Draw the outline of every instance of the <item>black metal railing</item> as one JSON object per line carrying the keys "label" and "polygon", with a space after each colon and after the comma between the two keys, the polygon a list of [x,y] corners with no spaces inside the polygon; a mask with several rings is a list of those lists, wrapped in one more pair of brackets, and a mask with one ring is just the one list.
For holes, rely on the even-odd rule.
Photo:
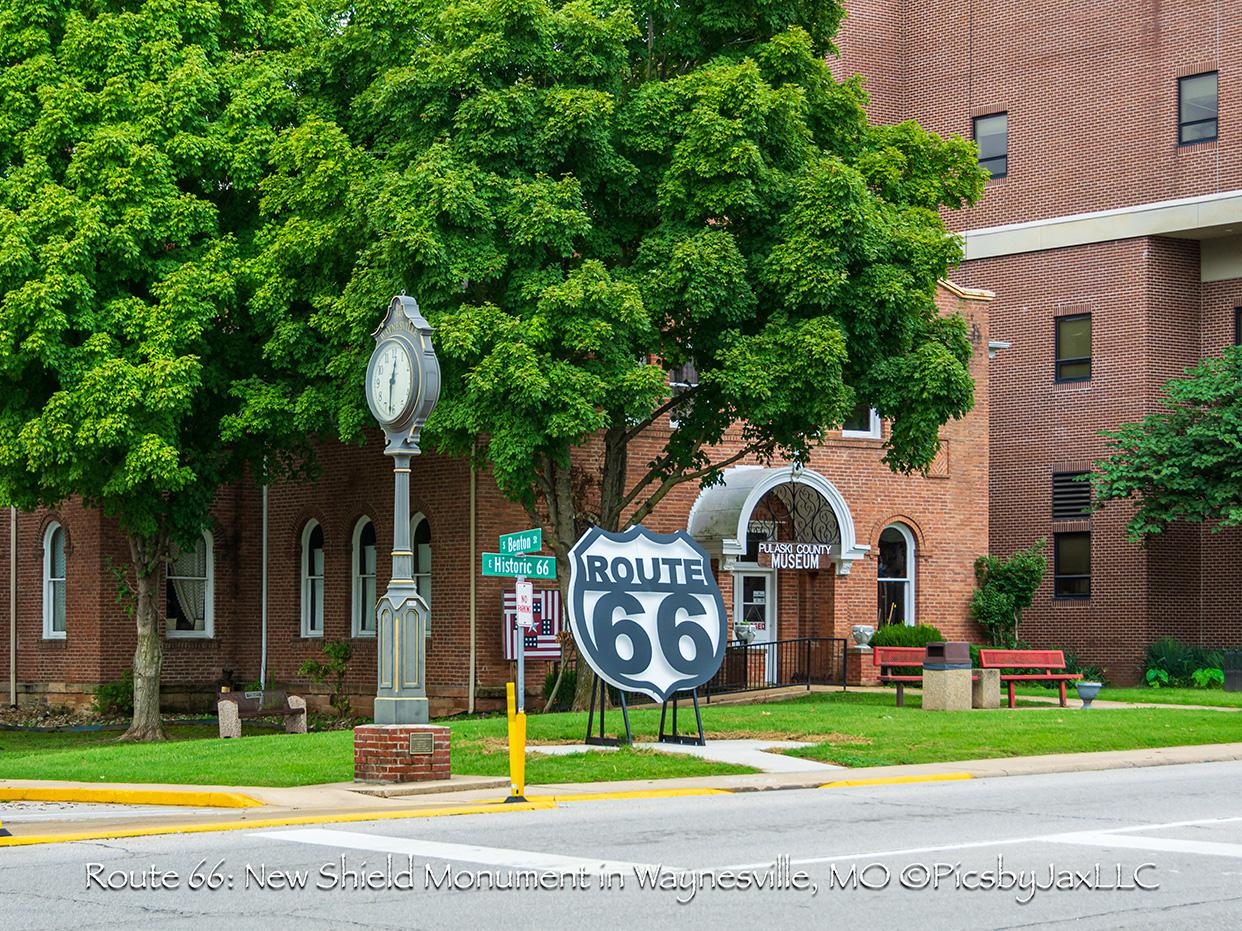
{"label": "black metal railing", "polygon": [[703,687],[708,700],[715,694],[795,686],[804,686],[809,690],[812,685],[845,686],[847,640],[839,638],[797,638],[785,640],[745,643],[739,641],[729,642],[720,671]]}

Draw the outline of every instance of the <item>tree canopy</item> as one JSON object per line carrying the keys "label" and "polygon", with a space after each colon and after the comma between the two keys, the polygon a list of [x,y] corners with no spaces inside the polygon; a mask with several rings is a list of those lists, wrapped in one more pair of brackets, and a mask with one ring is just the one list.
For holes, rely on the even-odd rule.
{"label": "tree canopy", "polygon": [[57,505],[74,494],[118,520],[130,543],[138,595],[139,654],[135,662],[138,702],[134,734],[158,735],[159,640],[153,587],[175,544],[190,541],[205,526],[214,492],[272,445],[298,439],[257,417],[262,404],[251,395],[252,375],[264,365],[259,349],[271,336],[250,312],[247,260],[259,222],[259,184],[277,134],[294,119],[296,99],[287,58],[317,21],[299,0],[148,0],[144,2],[0,0],[0,498],[26,508]]}
{"label": "tree canopy", "polygon": [[1133,541],[1164,532],[1172,522],[1212,523],[1213,530],[1242,525],[1242,347],[1226,347],[1221,357],[1203,360],[1183,377],[1169,381],[1163,389],[1163,409],[1107,434],[1112,453],[1097,464],[1094,481],[1097,508],[1112,500],[1133,500],[1138,508],[1126,527]]}

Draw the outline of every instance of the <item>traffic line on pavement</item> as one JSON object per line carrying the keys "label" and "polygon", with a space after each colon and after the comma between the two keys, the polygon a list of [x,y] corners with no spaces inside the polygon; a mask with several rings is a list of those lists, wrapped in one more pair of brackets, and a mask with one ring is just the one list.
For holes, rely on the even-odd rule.
{"label": "traffic line on pavement", "polygon": [[875,778],[838,780],[822,784],[819,789],[853,787],[910,784],[919,783],[970,780],[975,777],[969,772],[955,772],[951,773]]}
{"label": "traffic line on pavement", "polygon": [[330,829],[299,829],[299,830],[255,832],[252,836],[275,840],[414,857],[426,860],[458,861],[495,867],[569,873],[584,869],[601,872],[627,871],[643,865],[626,862],[552,854],[534,851],[442,842]]}
{"label": "traffic line on pavement", "polygon": [[0,802],[26,801],[148,805],[229,808],[249,808],[262,807],[263,803],[243,793],[213,790],[132,789],[44,786],[26,786],[22,787],[0,786]]}
{"label": "traffic line on pavement", "polygon": [[1045,840],[1052,843],[1119,848],[1157,852],[1181,853],[1242,858],[1242,844],[1237,844],[1139,836],[1131,834],[1111,834],[1107,832],[1083,832],[1078,834],[1050,837]]}

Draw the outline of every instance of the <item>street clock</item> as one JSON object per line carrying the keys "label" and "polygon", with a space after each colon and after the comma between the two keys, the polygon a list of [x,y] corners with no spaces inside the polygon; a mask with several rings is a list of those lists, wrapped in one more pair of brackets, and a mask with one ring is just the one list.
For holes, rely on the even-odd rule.
{"label": "street clock", "polygon": [[377,343],[366,372],[365,393],[369,408],[387,436],[388,443],[386,451],[389,455],[418,453],[418,440],[421,429],[438,400],[440,391],[440,368],[431,343],[432,328],[421,314],[417,302],[411,297],[400,295],[394,297],[380,326],[373,335]]}

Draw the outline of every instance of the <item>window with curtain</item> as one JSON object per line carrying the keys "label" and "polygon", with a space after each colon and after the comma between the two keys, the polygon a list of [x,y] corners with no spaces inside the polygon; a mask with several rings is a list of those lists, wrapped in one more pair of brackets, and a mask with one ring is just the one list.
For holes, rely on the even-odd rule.
{"label": "window with curtain", "polygon": [[418,591],[428,606],[428,615],[426,633],[429,637],[431,631],[431,610],[432,605],[431,574],[432,555],[431,550],[431,534],[428,520],[422,514],[415,514],[411,520],[411,535],[413,558],[413,577]]}
{"label": "window with curtain", "polygon": [[304,529],[302,547],[302,637],[322,637],[324,628],[324,536],[321,526],[312,520]]}
{"label": "window with curtain", "polygon": [[44,535],[43,636],[47,639],[62,639],[66,637],[66,572],[65,531],[59,523],[52,523],[47,528]]}
{"label": "window with curtain", "polygon": [[352,562],[353,566],[353,612],[352,628],[353,636],[374,636],[376,632],[375,606],[377,601],[376,580],[377,549],[375,526],[369,518],[363,517],[355,528]]}
{"label": "window with curtain", "polygon": [[166,580],[166,634],[170,637],[211,637],[213,629],[213,562],[212,537],[205,531],[192,548],[176,551],[169,567]]}
{"label": "window with curtain", "polygon": [[915,550],[913,534],[903,525],[895,524],[884,529],[879,538],[877,579],[878,591],[878,624],[914,624],[914,568]]}

